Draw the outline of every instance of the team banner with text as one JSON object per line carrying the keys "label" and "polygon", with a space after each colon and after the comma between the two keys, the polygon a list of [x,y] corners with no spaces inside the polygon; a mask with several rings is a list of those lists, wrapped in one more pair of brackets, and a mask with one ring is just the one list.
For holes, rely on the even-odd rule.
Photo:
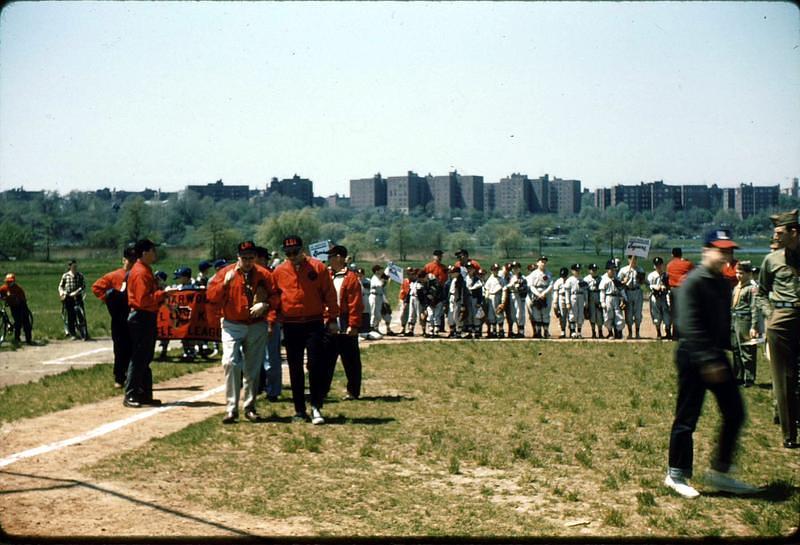
{"label": "team banner with text", "polygon": [[647,258],[649,253],[651,240],[640,237],[630,237],[626,246],[624,254],[626,256],[636,256],[642,258]]}
{"label": "team banner with text", "polygon": [[221,337],[220,315],[217,309],[206,302],[206,291],[202,289],[189,289],[169,292],[164,305],[160,307],[157,319],[157,336],[158,340],[183,339],[190,339],[214,341],[220,341]]}

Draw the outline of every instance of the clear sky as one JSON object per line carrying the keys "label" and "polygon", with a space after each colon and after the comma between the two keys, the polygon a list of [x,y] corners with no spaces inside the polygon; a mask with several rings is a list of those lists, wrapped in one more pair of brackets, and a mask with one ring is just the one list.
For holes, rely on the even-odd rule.
{"label": "clear sky", "polygon": [[225,183],[264,187],[272,176],[312,178],[316,195],[349,194],[349,179],[375,175],[444,174],[453,169],[494,182],[513,172],[580,179],[589,188],[662,179],[669,184],[784,185],[800,174],[800,15],[795,4],[779,2],[550,3],[544,2],[329,2],[44,2],[7,3],[0,14],[0,191],[14,187],[66,191],[110,187],[133,190],[149,187],[172,191],[221,179]]}

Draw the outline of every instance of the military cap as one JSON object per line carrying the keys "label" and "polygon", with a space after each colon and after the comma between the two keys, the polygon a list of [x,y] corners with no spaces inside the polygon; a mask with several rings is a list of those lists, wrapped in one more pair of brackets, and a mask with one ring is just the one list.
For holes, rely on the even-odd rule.
{"label": "military cap", "polygon": [[751,261],[739,261],[736,265],[736,270],[743,272],[752,272],[753,270],[752,264]]}
{"label": "military cap", "polygon": [[784,212],[780,213],[770,216],[770,219],[775,227],[784,226],[794,226],[798,225],[798,209],[795,209],[788,212]]}

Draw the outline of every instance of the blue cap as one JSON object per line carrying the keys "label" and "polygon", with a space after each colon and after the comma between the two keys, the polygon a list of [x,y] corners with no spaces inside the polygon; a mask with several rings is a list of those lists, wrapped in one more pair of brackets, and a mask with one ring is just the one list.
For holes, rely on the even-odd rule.
{"label": "blue cap", "polygon": [[161,279],[162,281],[166,281],[168,277],[167,273],[164,272],[159,270],[160,271],[156,271],[154,274],[155,277]]}
{"label": "blue cap", "polygon": [[192,276],[192,272],[190,268],[183,266],[185,267],[180,267],[174,271],[174,278],[184,277],[182,276],[190,277]]}
{"label": "blue cap", "polygon": [[198,265],[198,270],[202,271],[206,270],[212,266],[210,262],[205,260],[201,261]]}
{"label": "blue cap", "polygon": [[716,229],[706,233],[704,240],[704,246],[709,247],[716,247],[722,249],[727,249],[740,248],[731,238],[731,231],[727,229]]}
{"label": "blue cap", "polygon": [[213,266],[217,269],[219,269],[227,265],[227,261],[224,259],[219,259],[214,262]]}

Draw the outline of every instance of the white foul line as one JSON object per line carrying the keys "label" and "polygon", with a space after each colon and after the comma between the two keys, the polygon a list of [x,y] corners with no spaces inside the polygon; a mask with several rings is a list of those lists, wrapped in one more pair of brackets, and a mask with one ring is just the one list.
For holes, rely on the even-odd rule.
{"label": "white foul line", "polygon": [[181,406],[182,403],[192,402],[207,398],[224,390],[225,386],[221,385],[192,397],[142,412],[121,420],[104,424],[83,434],[71,438],[41,446],[14,454],[0,460],[0,467],[4,467],[24,459],[51,452],[101,436],[138,421]]}
{"label": "white foul line", "polygon": [[73,355],[46,361],[42,362],[43,364],[48,365],[60,364],[66,361],[79,358],[88,355],[113,350],[107,347],[103,347]]}

